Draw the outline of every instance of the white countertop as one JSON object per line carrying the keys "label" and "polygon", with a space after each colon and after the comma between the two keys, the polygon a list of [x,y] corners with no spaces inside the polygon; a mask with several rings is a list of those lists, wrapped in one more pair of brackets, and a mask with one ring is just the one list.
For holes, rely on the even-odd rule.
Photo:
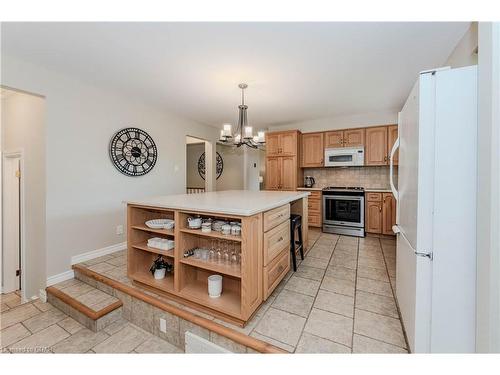
{"label": "white countertop", "polygon": [[238,190],[229,190],[225,191],[212,192],[193,194],[184,194],[152,197],[143,199],[126,201],[125,203],[156,207],[167,208],[179,210],[194,211],[243,216],[249,216],[275,208],[302,198],[307,197],[311,193],[304,191],[300,192],[292,191],[283,192],[279,191],[260,191]]}
{"label": "white countertop", "polygon": [[300,187],[298,188],[297,189],[297,190],[302,191],[322,191],[322,188],[318,187],[307,188],[305,187]]}
{"label": "white countertop", "polygon": [[392,192],[391,189],[383,188],[365,188],[365,192],[386,192],[390,193]]}

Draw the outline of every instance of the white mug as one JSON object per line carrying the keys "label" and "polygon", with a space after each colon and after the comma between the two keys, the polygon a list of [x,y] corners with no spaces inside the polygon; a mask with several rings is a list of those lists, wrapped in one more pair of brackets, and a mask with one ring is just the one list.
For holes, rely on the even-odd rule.
{"label": "white mug", "polygon": [[219,298],[222,292],[222,276],[220,275],[212,275],[208,277],[208,293],[210,298]]}

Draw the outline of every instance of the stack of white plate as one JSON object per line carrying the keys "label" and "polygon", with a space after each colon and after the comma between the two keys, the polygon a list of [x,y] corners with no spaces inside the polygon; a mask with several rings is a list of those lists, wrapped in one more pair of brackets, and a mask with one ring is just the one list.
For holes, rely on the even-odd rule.
{"label": "stack of white plate", "polygon": [[151,247],[163,250],[168,250],[174,248],[174,242],[173,240],[169,240],[164,238],[154,237],[155,238],[150,238],[147,243],[149,247]]}
{"label": "stack of white plate", "polygon": [[145,225],[152,229],[170,229],[174,228],[174,220],[170,219],[154,219],[146,222]]}

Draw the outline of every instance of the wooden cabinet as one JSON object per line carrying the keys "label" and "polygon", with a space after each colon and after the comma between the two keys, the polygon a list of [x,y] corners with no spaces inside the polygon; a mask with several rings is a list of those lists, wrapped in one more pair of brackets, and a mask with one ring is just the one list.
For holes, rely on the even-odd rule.
{"label": "wooden cabinet", "polygon": [[296,190],[297,187],[303,183],[302,178],[303,174],[298,162],[299,154],[299,150],[300,132],[296,131],[287,131],[283,132],[266,133],[266,181],[265,186],[266,190]]}
{"label": "wooden cabinet", "polygon": [[370,166],[374,166],[387,165],[388,163],[387,151],[388,147],[388,130],[386,126],[378,127],[366,128],[365,143],[365,165]]}
{"label": "wooden cabinet", "polygon": [[396,207],[396,201],[391,193],[383,193],[382,210],[382,234],[390,235],[394,234],[392,230],[392,226],[395,225]]}
{"label": "wooden cabinet", "polygon": [[325,132],[325,148],[355,147],[364,146],[365,140],[365,129],[364,128],[360,129],[353,129],[343,130],[337,131]]}
{"label": "wooden cabinet", "polygon": [[314,227],[322,227],[322,191],[310,191],[311,195],[309,196],[308,203],[308,225]]}
{"label": "wooden cabinet", "polygon": [[324,166],[324,133],[310,133],[302,135],[301,167],[320,167]]}
{"label": "wooden cabinet", "polygon": [[343,147],[343,131],[331,131],[325,133],[325,148],[336,148]]}
{"label": "wooden cabinet", "polygon": [[[387,155],[389,161],[391,151],[394,144],[398,137],[398,125],[390,125],[392,126],[388,126],[388,143],[387,141],[388,146],[388,150]],[[397,150],[394,155],[394,160],[393,164],[398,166],[399,157],[398,159],[399,151],[400,150]]]}
{"label": "wooden cabinet", "polygon": [[367,233],[383,234],[388,235],[393,235],[392,226],[396,224],[396,201],[392,194],[393,193],[381,192],[370,192],[366,194],[365,217],[365,229]]}
{"label": "wooden cabinet", "polygon": [[365,129],[352,129],[350,130],[345,130],[343,133],[343,146],[346,147],[355,147],[364,146],[365,142]]}

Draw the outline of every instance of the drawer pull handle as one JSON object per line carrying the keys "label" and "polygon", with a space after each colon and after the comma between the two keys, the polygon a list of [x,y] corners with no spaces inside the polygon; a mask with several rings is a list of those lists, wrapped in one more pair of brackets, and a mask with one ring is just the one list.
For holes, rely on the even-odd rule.
{"label": "drawer pull handle", "polygon": [[282,236],[278,239],[278,243],[279,242],[283,241],[283,237]]}

